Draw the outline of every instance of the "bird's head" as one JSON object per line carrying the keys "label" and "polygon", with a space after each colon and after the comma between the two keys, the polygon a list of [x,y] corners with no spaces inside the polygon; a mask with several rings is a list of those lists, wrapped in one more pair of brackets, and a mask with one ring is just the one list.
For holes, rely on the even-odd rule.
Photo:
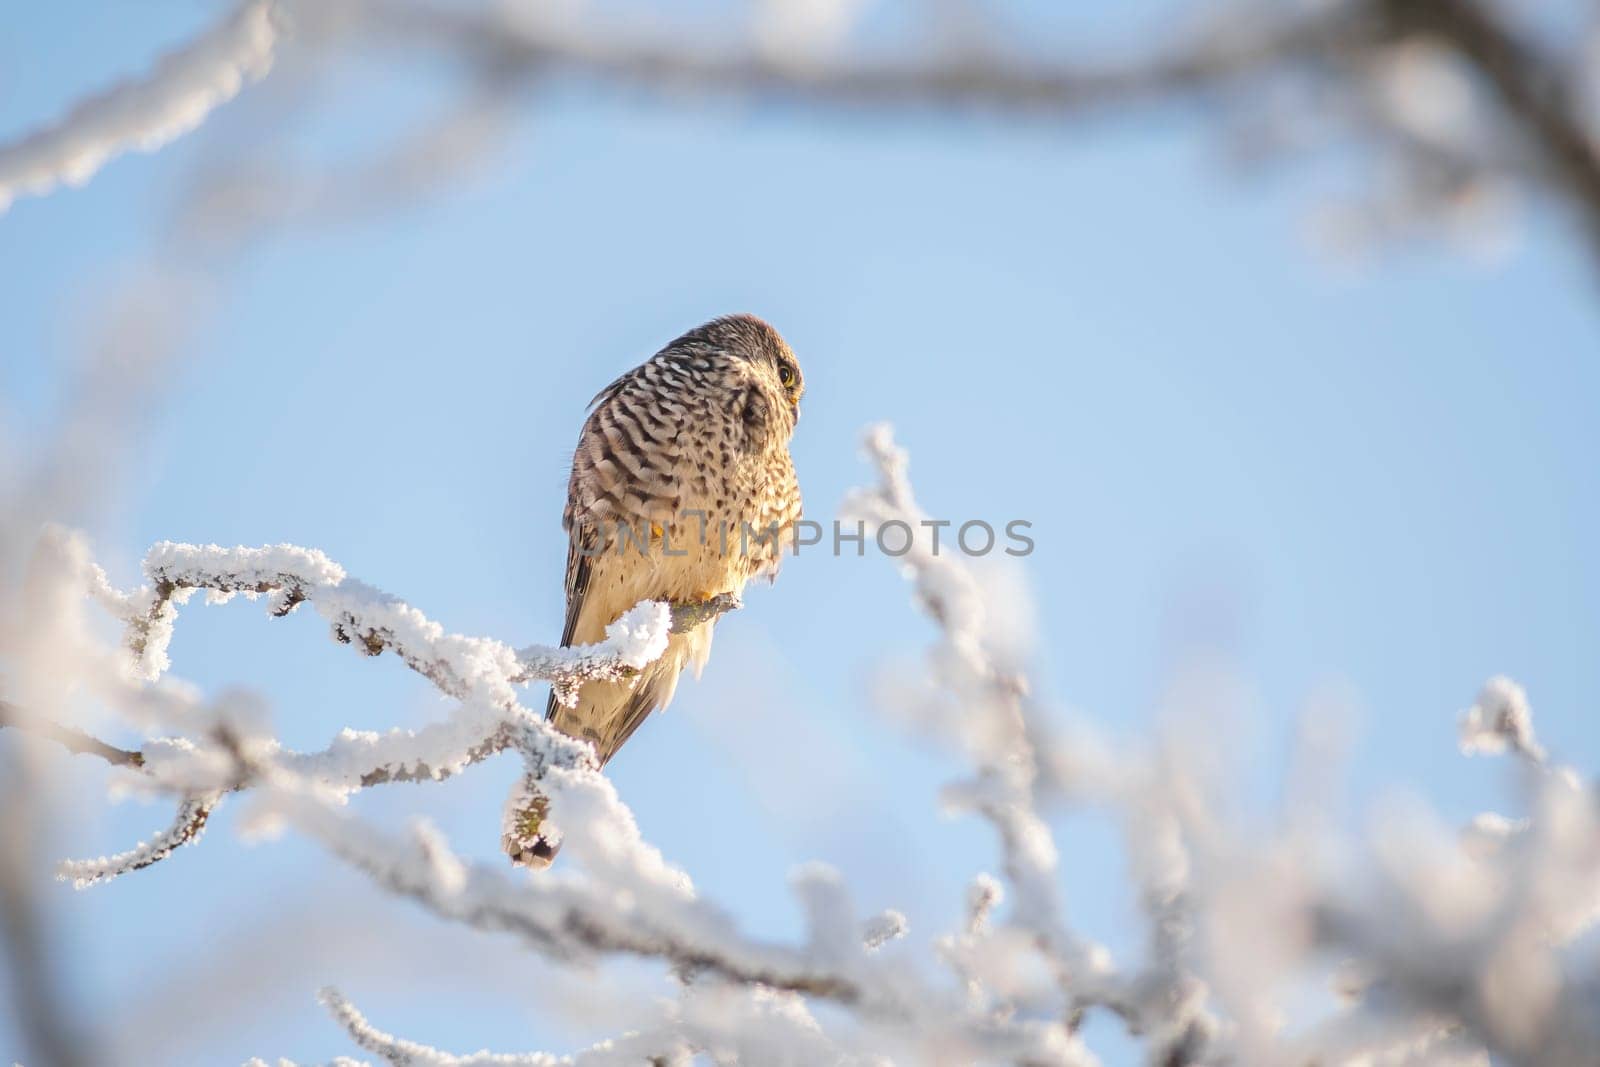
{"label": "bird's head", "polygon": [[718,356],[741,368],[747,381],[753,380],[771,400],[773,409],[786,413],[789,430],[799,416],[799,407],[805,386],[802,372],[794,352],[775,329],[762,319],[750,314],[734,314],[715,319],[685,334],[668,347],[665,352],[696,352]]}

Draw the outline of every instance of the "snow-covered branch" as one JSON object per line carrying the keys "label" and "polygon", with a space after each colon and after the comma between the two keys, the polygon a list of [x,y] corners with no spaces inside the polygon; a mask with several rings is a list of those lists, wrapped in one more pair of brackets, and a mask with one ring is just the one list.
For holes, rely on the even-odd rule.
{"label": "snow-covered branch", "polygon": [[741,987],[705,981],[685,989],[679,1001],[657,1015],[649,1024],[567,1056],[546,1053],[498,1054],[489,1051],[459,1056],[395,1036],[376,1028],[338,990],[324,989],[319,998],[356,1044],[394,1066],[433,1067],[634,1067],[640,1064],[686,1067],[703,1057],[713,1062],[761,1064],[765,1067],[813,1067],[817,1064],[867,1064],[827,1038],[800,998],[755,987]]}
{"label": "snow-covered branch", "polygon": [[170,827],[153,835],[149,842],[139,842],[134,848],[112,856],[88,860],[66,861],[57,866],[59,876],[81,889],[118,876],[145,868],[166,858],[179,847],[198,841],[212,812],[222,795],[213,791],[202,796],[187,796],[180,802],[176,816]]}
{"label": "snow-covered branch", "polygon": [[[1036,952],[1048,962],[1071,1013],[1105,1006],[1146,1041],[1153,1063],[1372,1062],[1364,1057],[1430,1056],[1444,1062],[1481,1063],[1489,1051],[1509,1062],[1573,1064],[1599,1039],[1592,1009],[1600,962],[1570,972],[1565,947],[1600,920],[1600,816],[1594,796],[1570,771],[1549,774],[1524,693],[1506,678],[1492,679],[1461,723],[1465,751],[1513,751],[1537,772],[1523,778],[1532,815],[1519,822],[1483,815],[1460,837],[1425,824],[1386,829],[1375,841],[1369,880],[1352,879],[1351,859],[1367,846],[1333,844],[1333,827],[1290,824],[1281,834],[1257,841],[1219,818],[1223,803],[1201,760],[1169,741],[1148,754],[1114,752],[1085,732],[1058,733],[1038,728],[1025,683],[1002,665],[1009,660],[986,616],[983,590],[953,552],[940,554],[912,494],[905,457],[886,427],[875,427],[865,441],[880,484],[851,495],[845,509],[875,526],[894,521],[919,534],[899,563],[941,636],[921,677],[904,680],[904,718],[969,759],[977,776],[951,787],[949,799],[991,822],[1001,845],[1003,882],[980,876],[971,889],[966,930],[940,940],[940,951],[977,1003],[1009,1013],[1044,1008],[1036,994],[1014,988],[1018,952]],[[1146,960],[1124,970],[1066,926],[1046,809],[1065,800],[1110,810],[1119,821],[1148,928]],[[1274,991],[1294,975],[1313,976],[1327,951],[1364,976],[1353,1001],[1303,1031],[1287,1026]],[[1002,922],[992,916],[1007,895],[1015,901]]]}
{"label": "snow-covered branch", "polygon": [[[1081,1030],[1090,1013],[1107,1013],[1162,1064],[1402,1062],[1412,1056],[1447,1062],[1574,1063],[1600,1039],[1592,1009],[1600,966],[1578,947],[1600,916],[1600,811],[1573,772],[1553,767],[1535,736],[1526,695],[1507,679],[1492,679],[1460,722],[1465,750],[1518,754],[1527,812],[1517,820],[1485,813],[1460,834],[1426,817],[1388,818],[1370,839],[1345,840],[1309,806],[1264,836],[1229,819],[1214,768],[1178,735],[1121,751],[1082,727],[1062,728],[1033,697],[1020,654],[993,624],[992,592],[956,553],[939,551],[912,488],[907,457],[884,426],[865,440],[879,482],[850,496],[845,510],[873,528],[897,522],[918,535],[897,562],[937,633],[924,664],[885,688],[908,724],[956,752],[967,771],[943,793],[948,808],[984,819],[998,842],[998,870],[973,878],[961,927],[930,939],[940,966],[929,970],[897,945],[909,932],[898,912],[862,913],[838,873],[815,864],[796,871],[790,886],[805,932],[792,944],[751,937],[648,841],[584,746],[556,733],[519,703],[519,688],[535,677],[560,683],[575,671],[638,669],[675,625],[696,625],[729,605],[645,606],[601,646],[576,650],[525,648],[450,633],[406,603],[353,581],[320,552],[283,546],[256,549],[158,545],[145,560],[146,585],[119,592],[88,559],[80,539],[56,532],[45,539],[66,608],[85,590],[121,624],[121,646],[104,650],[70,627],[60,639],[88,688],[146,732],[180,726],[182,735],[122,751],[7,709],[7,723],[105,758],[141,788],[180,797],[175,825],[120,856],[65,864],[60,872],[82,886],[142,868],[197,837],[224,794],[248,793],[247,830],[307,836],[384,889],[458,925],[510,936],[555,965],[592,967],[614,956],[652,961],[677,980],[674,999],[617,1018],[618,1038],[571,1055],[447,1053],[377,1029],[336,992],[324,999],[359,1047],[391,1064],[686,1063],[699,1054],[721,1063],[1096,1063]],[[179,608],[201,589],[211,599],[262,597],[274,617],[316,610],[336,637],[366,653],[388,650],[460,704],[446,719],[417,731],[344,732],[319,753],[284,750],[246,697],[209,701],[164,679]],[[421,821],[397,836],[342,807],[350,792],[383,782],[436,780],[507,748],[523,757],[565,830],[564,866],[532,876],[463,859],[437,829]],[[1052,820],[1075,809],[1106,813],[1120,829],[1146,934],[1144,952],[1121,962],[1071,923],[1064,893],[1079,872],[1061,857]],[[1287,1015],[1282,996],[1333,979],[1326,1004]]]}
{"label": "snow-covered branch", "polygon": [[[565,961],[587,961],[612,953],[661,959],[683,974],[700,974],[854,1004],[881,993],[841,964],[849,957],[865,957],[865,947],[858,934],[851,951],[835,961],[779,946],[763,946],[739,937],[726,919],[696,900],[686,877],[659,864],[645,879],[638,870],[616,863],[597,877],[622,881],[645,893],[602,892],[596,882],[551,875],[527,883],[496,868],[462,863],[432,827],[416,825],[408,841],[393,839],[297,792],[271,796],[265,812],[322,841],[332,852],[394,892],[413,899],[441,915],[483,930],[511,932],[545,955]],[[897,1005],[884,1004],[882,1010],[899,1010]]]}
{"label": "snow-covered branch", "polygon": [[320,993],[319,999],[357,1045],[392,1065],[412,1067],[620,1067],[650,1062],[669,1063],[688,1062],[688,1051],[675,1045],[670,1039],[658,1034],[634,1034],[610,1041],[570,1056],[558,1056],[545,1053],[501,1054],[484,1052],[457,1056],[377,1029],[337,989],[327,988]]}
{"label": "snow-covered branch", "polygon": [[[59,530],[46,535],[72,563],[86,591],[124,625],[122,671],[100,669],[92,675],[106,693],[141,707],[140,717],[200,735],[149,743],[137,751],[119,749],[76,729],[28,715],[10,703],[0,704],[0,724],[44,736],[73,752],[92,754],[137,772],[147,787],[182,795],[173,825],[123,854],[62,864],[60,874],[82,887],[151,865],[199,837],[212,810],[225,794],[264,785],[286,775],[337,797],[382,783],[439,780],[507,749],[518,749],[537,778],[553,767],[582,767],[592,762],[586,746],[558,734],[517,701],[519,687],[546,680],[562,695],[593,678],[627,678],[662,654],[670,632],[698,626],[739,605],[728,595],[695,605],[639,604],[610,627],[603,643],[575,648],[532,646],[517,650],[495,640],[451,634],[408,604],[347,578],[343,569],[319,552],[286,545],[257,548],[158,544],[143,561],[148,584],[127,593],[113,587],[102,570],[83,557],[81,542]],[[329,622],[334,639],[376,656],[387,649],[461,705],[448,720],[417,731],[394,730],[385,735],[344,731],[323,752],[289,752],[257,728],[247,707],[202,707],[181,690],[151,688],[171,666],[168,653],[180,605],[202,589],[213,604],[241,595],[266,598],[269,615],[282,618],[308,602]]]}
{"label": "snow-covered branch", "polygon": [[1058,852],[1052,834],[1035,807],[1036,749],[1021,708],[1028,687],[1024,679],[1001,668],[989,654],[984,606],[976,581],[948,550],[942,555],[909,486],[906,453],[895,445],[889,426],[876,426],[867,433],[864,446],[881,479],[876,489],[853,493],[843,505],[844,515],[861,519],[873,534],[886,523],[897,523],[916,535],[900,561],[921,606],[940,629],[941,643],[931,652],[929,677],[940,691],[935,697],[963,710],[947,718],[925,719],[972,763],[975,777],[946,788],[946,803],[979,814],[992,824],[1000,840],[1005,872],[1015,895],[1013,926],[1038,945],[1060,983],[1069,1017],[1085,1004],[1106,1003],[1132,1014],[1098,947],[1070,934],[1060,913],[1057,879]]}
{"label": "snow-covered branch", "polygon": [[59,123],[0,147],[0,214],[19,196],[44,194],[61,184],[82,185],[109,160],[129,150],[153,151],[201,124],[210,112],[236,95],[248,83],[263,76],[271,66],[281,30],[275,0],[247,0],[207,33],[162,59],[150,75],[105,90],[77,104]]}
{"label": "snow-covered branch", "polygon": [[179,606],[197,591],[205,591],[209,603],[223,603],[237,595],[268,598],[268,614],[282,618],[307,601],[329,622],[335,639],[374,657],[389,649],[448,697],[504,705],[515,704],[515,688],[533,681],[551,681],[561,699],[569,699],[585,681],[628,678],[663,653],[669,632],[698,625],[738,606],[738,599],[725,595],[705,604],[670,605],[653,603],[639,604],[608,628],[606,640],[597,646],[573,648],[531,646],[517,651],[497,641],[451,634],[406,603],[351,579],[321,552],[285,545],[256,548],[183,545],[163,541],[148,553],[143,568],[151,584],[129,594],[113,590],[98,571],[94,577],[94,591],[128,627],[126,642],[135,659],[136,673],[155,681],[171,665],[167,655]]}

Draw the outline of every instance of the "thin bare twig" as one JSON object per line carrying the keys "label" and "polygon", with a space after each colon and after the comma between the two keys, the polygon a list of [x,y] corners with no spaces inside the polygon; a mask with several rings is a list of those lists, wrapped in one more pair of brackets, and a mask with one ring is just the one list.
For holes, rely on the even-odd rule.
{"label": "thin bare twig", "polygon": [[77,729],[27,715],[13,704],[0,699],[0,728],[8,727],[50,740],[72,753],[99,757],[114,766],[143,767],[144,758],[141,752],[118,748]]}

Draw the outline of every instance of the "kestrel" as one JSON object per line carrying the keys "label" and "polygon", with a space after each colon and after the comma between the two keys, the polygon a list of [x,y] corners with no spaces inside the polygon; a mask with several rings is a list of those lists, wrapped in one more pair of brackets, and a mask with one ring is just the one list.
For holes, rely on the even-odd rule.
{"label": "kestrel", "polygon": [[[574,455],[563,522],[569,536],[563,647],[600,641],[607,626],[641,600],[696,604],[725,593],[739,594],[751,577],[777,575],[781,550],[801,512],[801,497],[789,449],[805,384],[792,349],[769,324],[752,315],[733,315],[711,321],[683,335],[602,390],[593,400]],[[699,673],[709,655],[714,621],[671,636],[665,654],[632,679],[586,682],[574,707],[561,706],[552,692],[546,716],[562,733],[591,742],[603,766],[653,711],[668,705],[685,665]],[[537,791],[527,798],[505,841],[513,860],[535,866],[548,865],[558,847],[538,832],[548,805]]]}

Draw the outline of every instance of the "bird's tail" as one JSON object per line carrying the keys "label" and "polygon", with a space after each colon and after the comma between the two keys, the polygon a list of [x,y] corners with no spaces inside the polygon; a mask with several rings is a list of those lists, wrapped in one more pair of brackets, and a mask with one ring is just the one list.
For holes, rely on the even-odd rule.
{"label": "bird's tail", "polygon": [[[582,688],[577,706],[568,708],[557,703],[552,696],[546,718],[566,735],[592,743],[600,766],[604,766],[650,712],[668,697],[677,677],[678,663],[650,665],[639,679],[587,682]],[[504,815],[502,846],[514,864],[541,870],[550,866],[560,848],[560,839],[549,820],[551,803],[535,779],[525,779],[513,790]]]}
{"label": "bird's tail", "polygon": [[[681,672],[687,664],[698,672],[709,651],[713,625],[707,623],[688,633],[672,635],[665,653],[635,678],[587,682],[582,686],[576,706],[562,706],[552,696],[547,709],[547,719],[564,734],[593,743],[598,763],[603,767],[651,712],[665,706],[671,699]],[[549,824],[550,800],[535,780],[526,779],[514,790],[505,810],[502,846],[514,864],[542,870],[552,863],[560,847],[560,839]]]}

